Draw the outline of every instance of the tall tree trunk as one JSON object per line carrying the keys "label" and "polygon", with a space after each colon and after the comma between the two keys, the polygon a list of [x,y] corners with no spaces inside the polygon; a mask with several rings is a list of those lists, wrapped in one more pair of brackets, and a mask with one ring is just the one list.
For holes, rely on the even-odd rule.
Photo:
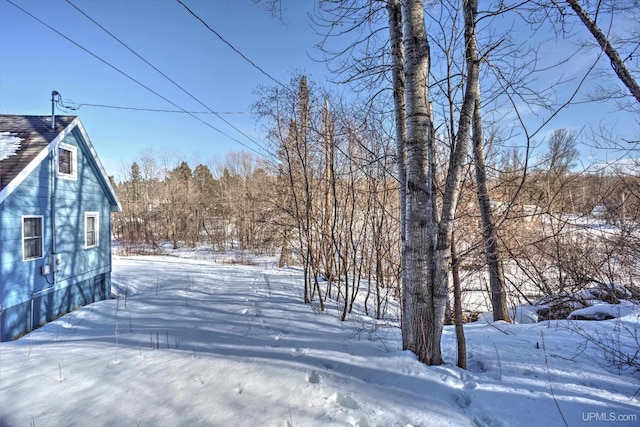
{"label": "tall tree trunk", "polygon": [[303,251],[305,255],[303,256],[305,264],[305,281],[304,288],[305,292],[304,299],[306,304],[312,302],[314,289],[312,283],[313,278],[317,271],[313,257],[313,231],[311,227],[312,207],[312,199],[310,179],[309,138],[310,122],[309,89],[306,75],[302,75],[300,78],[298,93],[298,101],[299,127],[296,131],[296,155],[301,167],[301,173],[303,182],[304,212],[302,220],[304,233]]}
{"label": "tall tree trunk", "polygon": [[432,184],[427,178],[427,169],[430,163],[429,154],[433,142],[431,138],[433,125],[430,120],[429,108],[428,76],[430,64],[430,55],[424,19],[424,8],[422,0],[404,0],[402,4],[402,15],[404,23],[404,44],[406,56],[404,65],[406,84],[406,146],[407,164],[405,249],[403,255],[404,276],[403,289],[402,326],[403,348],[413,351],[422,362],[429,364],[443,364],[440,346],[443,319],[434,312],[433,295],[433,276],[430,268],[433,250],[432,197]]}
{"label": "tall tree trunk", "polygon": [[406,238],[406,187],[407,183],[406,164],[406,141],[407,137],[406,122],[405,85],[404,62],[403,28],[402,11],[400,0],[388,0],[387,7],[389,30],[389,36],[391,48],[393,94],[395,119],[396,149],[396,159],[398,183],[400,226],[401,249],[400,282],[402,287],[406,282],[405,276],[407,271],[404,265]]}
{"label": "tall tree trunk", "polygon": [[332,131],[332,125],[329,110],[329,102],[327,97],[325,103],[324,119],[325,123],[325,133],[324,137],[325,147],[325,174],[324,197],[324,214],[322,246],[322,255],[324,258],[324,274],[327,281],[329,282],[333,281],[335,277],[333,264],[334,258],[333,244],[330,239],[331,235],[332,217],[333,212],[332,199],[330,195],[331,183],[333,179],[334,159]]}
{"label": "tall tree trunk", "polygon": [[402,247],[404,247],[406,214],[406,138],[405,97],[404,56],[404,50],[402,28],[402,14],[400,0],[389,0],[387,6],[392,62],[392,77],[395,120],[396,148],[399,195],[401,237]]}
{"label": "tall tree trunk", "polygon": [[457,347],[457,366],[465,370],[467,366],[466,345],[466,341],[464,333],[464,329],[462,311],[462,304],[461,285],[459,271],[459,260],[457,255],[455,237],[452,236],[451,252],[452,266],[452,275],[454,295],[454,312],[453,314],[455,326]]}
{"label": "tall tree trunk", "polygon": [[578,0],[568,0],[566,1],[596,40],[609,59],[612,67],[619,79],[628,89],[637,102],[640,103],[640,86],[633,77],[615,48],[610,43],[606,35],[602,32],[598,26],[590,17],[580,4]]}
{"label": "tall tree trunk", "polygon": [[480,100],[478,95],[476,99],[473,120],[473,149],[475,169],[477,197],[481,218],[485,250],[488,268],[493,315],[493,320],[501,320],[509,322],[510,318],[506,301],[504,273],[498,247],[497,232],[491,209],[491,203],[487,185],[486,170],[484,154],[484,142],[481,115]]}
{"label": "tall tree trunk", "polygon": [[[462,107],[460,113],[458,132],[453,146],[446,178],[440,220],[437,226],[436,244],[433,255],[430,259],[429,266],[432,276],[432,282],[429,291],[428,299],[430,306],[427,312],[429,317],[426,319],[430,326],[431,339],[438,338],[438,344],[442,333],[443,321],[446,306],[448,287],[449,273],[451,269],[451,249],[455,212],[464,175],[463,166],[469,150],[470,129],[477,91],[479,75],[479,63],[477,55],[477,47],[475,31],[475,18],[477,7],[477,0],[465,0],[463,4],[465,19],[465,57],[467,65],[467,79]],[[433,355],[432,363],[442,363],[438,345],[438,353]],[[433,206],[427,210],[431,213]]]}
{"label": "tall tree trunk", "polygon": [[455,212],[458,201],[462,181],[464,177],[463,165],[469,149],[469,142],[471,134],[471,125],[475,106],[475,102],[478,98],[479,66],[475,28],[475,20],[477,12],[477,0],[464,0],[463,5],[465,25],[465,56],[467,72],[464,97],[459,119],[458,130],[450,159],[445,186],[442,207],[442,213],[438,229],[437,251],[442,253],[436,256],[436,261],[441,260],[445,262],[446,272],[450,267],[450,249]]}

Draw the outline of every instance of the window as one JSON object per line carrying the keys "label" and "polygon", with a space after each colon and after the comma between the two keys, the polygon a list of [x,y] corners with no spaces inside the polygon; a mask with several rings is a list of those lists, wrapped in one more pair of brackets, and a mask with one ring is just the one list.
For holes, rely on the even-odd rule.
{"label": "window", "polygon": [[58,164],[57,171],[59,176],[66,179],[70,179],[75,180],[77,176],[77,160],[76,156],[77,152],[77,148],[71,145],[60,143],[58,150]]}
{"label": "window", "polygon": [[42,224],[43,220],[43,216],[22,216],[23,250],[23,260],[26,261],[41,258],[43,255],[43,229]]}
{"label": "window", "polygon": [[99,243],[99,216],[98,212],[85,212],[85,248],[97,247]]}

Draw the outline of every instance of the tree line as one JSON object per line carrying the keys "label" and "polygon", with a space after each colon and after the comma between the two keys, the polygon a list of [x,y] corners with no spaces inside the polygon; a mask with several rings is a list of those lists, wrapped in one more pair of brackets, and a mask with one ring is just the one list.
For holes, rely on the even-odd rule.
{"label": "tree line", "polygon": [[270,191],[276,184],[275,178],[259,165],[263,162],[250,153],[230,153],[223,165],[217,165],[216,176],[209,165],[199,164],[192,169],[188,162],[175,155],[158,158],[152,150],[148,149],[123,173],[124,179],[115,185],[124,210],[114,216],[114,235],[127,252],[154,251],[161,242],[170,241],[175,249],[182,245],[193,246],[205,243],[213,250],[244,249],[270,252],[275,248],[278,234],[277,223],[269,219],[275,207],[274,202],[270,197]]}
{"label": "tree line", "polygon": [[[621,108],[637,112],[637,63],[633,38],[618,38],[619,52],[599,28],[597,16],[633,15],[634,1],[579,2],[491,1],[479,12],[477,0],[430,2],[419,0],[321,0],[313,23],[325,36],[322,48],[337,80],[351,90],[348,98],[320,87],[303,74],[295,75],[288,85],[258,88],[254,111],[271,146],[270,159],[256,159],[244,153],[214,174],[207,166],[165,162],[162,167],[148,157],[133,165],[127,179],[118,186],[126,207],[116,223],[116,234],[128,241],[143,241],[154,246],[160,239],[193,245],[203,241],[218,249],[236,247],[278,251],[281,265],[296,263],[304,270],[303,300],[323,307],[328,300],[337,301],[343,319],[348,316],[356,296],[365,291],[373,316],[382,317],[388,297],[400,299],[403,346],[427,364],[441,364],[440,339],[445,319],[455,320],[459,341],[458,364],[465,366],[461,299],[470,286],[484,282],[494,320],[511,321],[510,305],[538,297],[597,284],[617,284],[637,293],[638,263],[638,176],[627,172],[578,166],[577,137],[627,155],[637,142],[617,139],[605,129],[592,129],[589,137],[558,128],[543,138],[553,118],[574,103],[619,97]],[[563,78],[566,56],[549,64],[534,37],[539,28],[550,28],[566,36],[573,16],[585,25],[625,88],[599,88],[589,100],[577,100],[596,63],[574,79]],[[518,21],[518,31],[529,28],[531,37],[523,37],[504,19]],[[535,108],[545,112],[538,122],[525,118]],[[282,10],[279,0],[263,1],[268,10]],[[576,55],[594,48],[586,43],[577,48]],[[328,40],[346,40],[338,49]]]}
{"label": "tree line", "polygon": [[[255,107],[272,133],[277,160],[261,158],[249,152],[229,153],[222,162],[192,167],[178,156],[158,156],[148,149],[122,173],[125,178],[115,185],[124,210],[114,216],[114,235],[127,253],[155,252],[161,242],[171,242],[174,248],[204,246],[214,251],[241,249],[278,256],[280,266],[302,266],[304,274],[302,298],[307,303],[317,304],[321,310],[329,300],[339,304],[342,319],[346,319],[358,294],[365,296],[367,314],[382,319],[390,298],[400,299],[402,292],[402,252],[399,192],[392,124],[385,112],[364,111],[340,101],[299,74],[291,80],[291,92],[276,102],[268,95],[275,88],[264,88],[263,99],[270,101]],[[637,291],[640,212],[640,177],[610,167],[578,169],[577,134],[559,128],[552,133],[536,163],[525,172],[523,157],[511,147],[488,150],[486,191],[492,195],[490,207],[496,226],[496,243],[502,250],[501,264],[507,271],[505,288],[508,305],[531,303],[543,296],[578,290],[596,284],[617,283]],[[455,254],[452,259],[463,295],[481,291],[491,296],[483,234],[483,220],[478,207],[478,191],[472,159],[468,157],[456,212]],[[478,308],[466,303],[453,311],[453,283],[448,285],[445,322]],[[439,188],[445,176],[439,175],[436,180]]]}

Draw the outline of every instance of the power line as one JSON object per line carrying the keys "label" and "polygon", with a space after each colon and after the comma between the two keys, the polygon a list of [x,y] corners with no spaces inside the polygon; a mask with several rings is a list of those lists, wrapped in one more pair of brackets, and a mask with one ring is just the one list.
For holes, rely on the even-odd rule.
{"label": "power line", "polygon": [[199,21],[210,31],[217,36],[220,40],[226,44],[243,59],[267,77],[279,85],[287,89],[289,88],[284,84],[268,73],[245,55],[228,41],[187,6],[180,0],[176,0],[179,4],[183,6],[191,15]]}
{"label": "power line", "polygon": [[26,10],[16,4],[11,0],[6,0],[7,2],[15,7],[41,24],[81,49],[101,62],[150,92],[187,114],[214,130],[257,154],[262,156],[263,154],[253,148],[231,136],[186,110],[159,93],[142,83],[107,61],[54,28],[38,18]]}
{"label": "power line", "polygon": [[70,99],[66,101],[72,105],[67,105],[61,99],[57,102],[61,108],[76,111],[81,109],[81,107],[90,107],[114,109],[150,112],[170,113],[191,114],[202,114],[243,115],[248,113],[242,112],[221,112],[199,111],[185,111],[181,110],[159,109],[139,107],[112,105],[101,104],[83,103],[76,103]]}
{"label": "power line", "polygon": [[224,118],[219,114],[215,112],[202,101],[179,84],[143,57],[99,23],[77,6],[71,0],[66,0],[66,2],[76,9],[80,13],[105,32],[124,47],[141,60],[170,82],[184,93],[186,94],[224,122],[263,150],[268,151],[264,146],[256,141],[248,135]]}
{"label": "power line", "polygon": [[226,115],[242,115],[248,113],[242,112],[223,112],[201,111],[184,111],[180,110],[158,109],[138,107],[133,107],[110,105],[99,104],[83,103],[77,103],[74,109],[79,110],[82,106],[102,108],[117,109],[126,110],[141,111],[152,112],[171,113],[194,114],[203,114]]}

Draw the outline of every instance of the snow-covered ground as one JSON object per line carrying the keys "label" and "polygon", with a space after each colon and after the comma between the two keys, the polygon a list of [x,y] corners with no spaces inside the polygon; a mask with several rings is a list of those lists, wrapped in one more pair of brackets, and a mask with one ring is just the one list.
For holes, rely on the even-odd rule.
{"label": "snow-covered ground", "polygon": [[620,319],[598,322],[576,321],[510,325],[483,321],[466,325],[469,365],[467,372],[455,367],[455,332],[447,326],[442,342],[447,365],[430,367],[420,364],[410,352],[402,351],[399,330],[391,321],[376,321],[354,314],[348,322],[340,322],[332,303],[324,313],[301,302],[301,273],[294,269],[276,269],[264,263],[250,266],[172,257],[115,257],[113,281],[120,298],[96,303],[73,312],[16,341],[0,344],[0,426],[453,426],[640,426],[640,372],[618,368],[602,349],[587,342],[586,336],[603,338],[603,342],[628,353],[636,352],[640,328],[637,309]]}

